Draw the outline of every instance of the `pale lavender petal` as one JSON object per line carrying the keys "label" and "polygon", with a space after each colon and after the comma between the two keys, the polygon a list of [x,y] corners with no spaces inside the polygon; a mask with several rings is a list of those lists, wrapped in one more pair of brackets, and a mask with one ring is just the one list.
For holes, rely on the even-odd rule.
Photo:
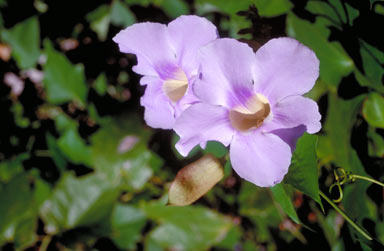
{"label": "pale lavender petal", "polygon": [[256,52],[256,66],[254,69],[255,87],[255,91],[267,96],[270,101],[277,102],[283,98],[292,95],[301,95],[307,93],[314,85],[319,73],[319,61],[314,52],[307,47],[292,38],[277,38],[269,41]]}
{"label": "pale lavender petal", "polygon": [[262,133],[257,130],[255,130],[247,134],[238,133],[234,137],[231,143],[230,150],[230,157],[233,168],[239,176],[250,182],[262,187],[269,187],[281,182],[288,171],[291,159],[291,150],[288,144],[286,143],[279,137],[271,133]]}
{"label": "pale lavender petal", "polygon": [[253,95],[252,74],[252,67],[255,63],[255,55],[250,47],[246,44],[233,39],[217,39],[200,49],[199,57],[201,77],[196,80],[194,87],[195,94],[204,102],[214,105],[221,105],[231,109],[234,105],[245,104],[246,100]]}
{"label": "pale lavender petal", "polygon": [[168,30],[171,43],[178,59],[179,66],[181,66],[184,70],[190,74],[197,74],[198,67],[197,54],[199,48],[213,40],[218,39],[218,33],[216,27],[208,20],[204,18],[190,15],[191,16],[181,16],[176,19],[168,24]]}
{"label": "pale lavender petal", "polygon": [[147,23],[140,23],[132,25],[118,33],[113,39],[118,44],[121,51],[127,53],[135,54],[137,57],[138,64],[132,68],[134,71],[142,75],[148,75],[157,76],[159,71],[166,65],[172,65],[176,63],[176,59],[171,47],[170,44],[166,25],[155,23],[145,22]]}
{"label": "pale lavender petal", "polygon": [[282,100],[278,103],[272,107],[272,119],[264,124],[261,131],[269,132],[273,130],[285,128],[292,128],[297,126],[302,125],[306,126],[306,131],[312,134],[317,132],[321,129],[321,125],[320,121],[321,117],[318,106],[316,102],[308,98],[300,96],[291,96]]}
{"label": "pale lavender petal", "polygon": [[306,127],[302,125],[292,128],[278,129],[270,132],[278,136],[285,142],[290,146],[292,154],[294,152],[298,138],[300,138],[306,130]]}
{"label": "pale lavender petal", "polygon": [[144,118],[148,125],[154,128],[169,129],[173,127],[175,120],[174,114],[174,110],[168,99],[164,94],[162,87],[162,82],[159,78],[146,76],[144,81],[147,85],[145,92],[141,100],[141,105],[145,107]]}
{"label": "pale lavender petal", "polygon": [[176,122],[174,128],[176,132],[180,137],[180,141],[176,144],[176,148],[182,156],[186,156],[193,147],[199,144],[205,145],[205,142],[210,141],[218,141],[222,143],[226,146],[228,146],[232,139],[235,130],[231,127],[228,115],[228,110],[222,107],[218,106],[201,103],[198,103],[193,105],[183,112]]}

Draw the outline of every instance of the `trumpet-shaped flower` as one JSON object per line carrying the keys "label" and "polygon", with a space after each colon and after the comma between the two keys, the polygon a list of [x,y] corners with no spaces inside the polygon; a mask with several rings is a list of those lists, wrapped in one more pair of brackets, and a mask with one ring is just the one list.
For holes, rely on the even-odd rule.
{"label": "trumpet-shaped flower", "polygon": [[184,111],[177,121],[174,129],[180,137],[176,147],[181,154],[185,156],[195,145],[199,144],[204,148],[207,141],[219,141],[226,146],[230,145],[230,157],[233,168],[241,177],[259,186],[266,187],[281,182],[288,170],[297,139],[305,132],[312,133],[318,132],[321,127],[318,106],[313,100],[302,96],[313,87],[318,76],[319,68],[319,62],[313,51],[291,38],[279,38],[271,40],[259,49],[255,54],[249,46],[232,39],[218,39],[203,47],[199,52],[200,70],[199,76],[194,85],[194,92],[201,102],[194,104]]}
{"label": "trumpet-shaped flower", "polygon": [[140,82],[143,85],[147,85],[144,95],[141,99],[141,103],[145,108],[144,117],[148,125],[155,128],[170,129],[173,127],[175,120],[180,114],[184,110],[197,100],[192,91],[192,85],[197,75],[199,64],[197,60],[197,52],[200,47],[217,38],[218,34],[215,26],[205,18],[194,16],[181,16],[167,25],[148,22],[135,24],[118,33],[113,39],[118,44],[121,51],[125,53],[135,54],[138,62],[136,66],[133,67],[133,71],[144,76]]}

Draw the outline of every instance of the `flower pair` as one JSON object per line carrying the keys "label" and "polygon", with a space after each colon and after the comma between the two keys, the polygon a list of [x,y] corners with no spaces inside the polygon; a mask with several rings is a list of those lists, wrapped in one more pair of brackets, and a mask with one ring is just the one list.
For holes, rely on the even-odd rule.
{"label": "flower pair", "polygon": [[318,76],[319,70],[319,62],[313,51],[291,38],[279,38],[270,40],[255,53],[248,45],[229,38],[220,39],[215,26],[206,19],[195,16],[181,16],[167,25],[156,23],[141,23],[133,25],[120,32],[114,39],[122,52],[136,54],[138,63],[132,70],[143,76],[140,83],[147,86],[140,103],[145,107],[145,119],[147,124],[155,128],[174,129],[181,138],[175,147],[185,157],[194,146],[199,145],[204,148],[208,141],[218,141],[226,146],[230,145],[230,157],[233,168],[241,177],[259,186],[272,186],[281,181],[287,172],[297,139],[305,132],[316,133],[321,127],[317,103],[312,100],[301,96],[312,88]]}

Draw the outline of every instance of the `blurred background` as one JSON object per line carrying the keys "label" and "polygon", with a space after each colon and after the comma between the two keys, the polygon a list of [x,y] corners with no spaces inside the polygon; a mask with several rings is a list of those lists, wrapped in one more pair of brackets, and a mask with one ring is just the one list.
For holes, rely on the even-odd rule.
{"label": "blurred background", "polygon": [[[116,0],[110,1],[0,0],[0,247],[4,250],[283,250],[376,250],[384,240],[384,193],[382,187],[360,180],[343,186],[340,207],[376,240],[369,242],[360,237],[329,204],[323,201],[324,212],[315,200],[287,185],[287,199],[284,203],[269,189],[262,189],[239,178],[225,158],[228,149],[217,143],[209,142],[206,151],[197,148],[185,159],[173,149],[177,138],[172,131],[154,130],[145,125],[139,100],[145,88],[139,85],[140,77],[130,69],[137,62],[134,56],[120,53],[112,38],[117,32],[133,23],[147,21],[166,23],[181,15],[194,14],[208,18],[218,27],[221,37],[239,38],[256,49],[271,38],[283,36],[294,37],[315,51],[320,61],[320,76],[315,87],[307,96],[319,102],[323,128],[319,134],[317,144],[312,146],[316,168],[312,178],[318,198],[317,181],[321,190],[333,199],[340,195],[327,193],[334,180],[333,168],[337,167],[379,180],[384,181],[384,88],[383,84],[384,62],[384,2],[376,0]],[[223,160],[225,176],[213,189],[190,207],[166,207],[168,189],[178,170],[205,154],[210,153]]]}

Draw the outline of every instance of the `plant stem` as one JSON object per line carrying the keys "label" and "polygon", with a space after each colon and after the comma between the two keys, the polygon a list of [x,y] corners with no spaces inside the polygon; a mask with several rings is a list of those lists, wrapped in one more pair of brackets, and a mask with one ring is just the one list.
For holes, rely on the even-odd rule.
{"label": "plant stem", "polygon": [[384,187],[384,183],[382,183],[374,179],[372,179],[368,177],[357,175],[353,174],[352,177],[358,179],[369,181],[376,184],[381,186]]}
{"label": "plant stem", "polygon": [[343,218],[363,236],[367,239],[371,241],[374,239],[363,229],[354,222],[347,214],[334,203],[333,203],[331,199],[330,199],[321,191],[319,191],[320,196],[328,202]]}
{"label": "plant stem", "polygon": [[46,251],[51,241],[52,237],[51,235],[45,235],[43,239],[40,246],[39,251]]}

